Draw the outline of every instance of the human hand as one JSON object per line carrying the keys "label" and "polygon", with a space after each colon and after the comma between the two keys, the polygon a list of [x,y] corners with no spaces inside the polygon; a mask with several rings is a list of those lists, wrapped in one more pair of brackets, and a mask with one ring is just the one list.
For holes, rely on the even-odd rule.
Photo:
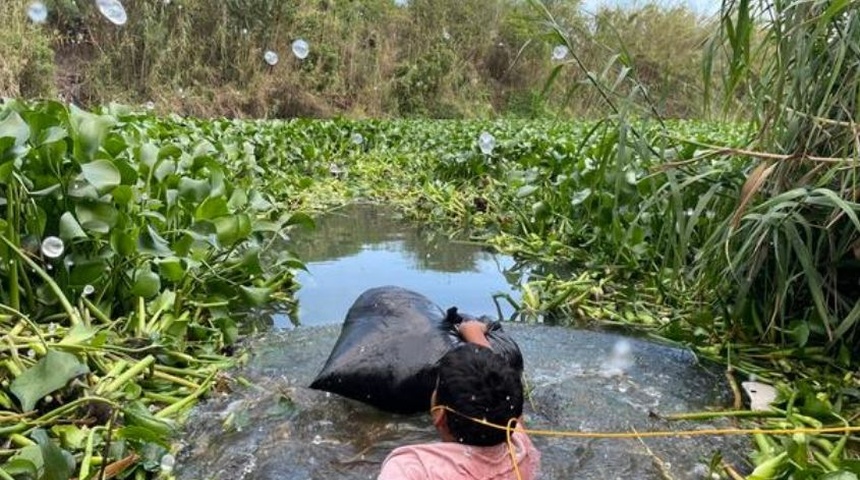
{"label": "human hand", "polygon": [[478,320],[471,319],[469,320],[465,320],[455,325],[455,327],[459,335],[467,342],[473,343],[484,346],[490,347],[489,341],[487,340],[486,335],[488,328],[488,324]]}

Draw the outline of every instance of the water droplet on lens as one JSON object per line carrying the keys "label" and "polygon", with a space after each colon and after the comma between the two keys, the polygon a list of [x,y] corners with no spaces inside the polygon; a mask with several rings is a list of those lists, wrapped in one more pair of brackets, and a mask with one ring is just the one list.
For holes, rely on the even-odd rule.
{"label": "water droplet on lens", "polygon": [[124,25],[127,21],[127,14],[122,4],[117,0],[96,0],[96,5],[98,9],[108,20],[116,25]]}
{"label": "water droplet on lens", "polygon": [[41,251],[44,256],[53,259],[60,257],[64,251],[64,245],[63,241],[59,238],[55,236],[49,236],[43,240],[41,247]]}
{"label": "water droplet on lens", "polygon": [[175,465],[176,461],[175,457],[171,454],[167,453],[167,454],[163,455],[160,461],[160,468],[162,472],[169,473],[173,470]]}
{"label": "water droplet on lens", "polygon": [[496,144],[496,140],[490,133],[486,132],[482,132],[479,137],[478,142],[479,147],[483,154],[487,155],[491,154]]}
{"label": "water droplet on lens", "polygon": [[557,45],[553,48],[551,57],[553,61],[560,61],[567,57],[569,50],[566,45]]}
{"label": "water droplet on lens", "polygon": [[306,58],[309,54],[309,44],[303,39],[296,39],[292,44],[292,52],[297,58],[302,60]]}
{"label": "water droplet on lens", "polygon": [[271,66],[273,66],[277,64],[279,60],[278,55],[274,51],[268,50],[264,53],[264,59],[267,64]]}
{"label": "water droplet on lens", "polygon": [[48,12],[46,6],[41,1],[37,1],[31,3],[28,7],[27,14],[31,21],[37,24],[42,24],[47,20]]}

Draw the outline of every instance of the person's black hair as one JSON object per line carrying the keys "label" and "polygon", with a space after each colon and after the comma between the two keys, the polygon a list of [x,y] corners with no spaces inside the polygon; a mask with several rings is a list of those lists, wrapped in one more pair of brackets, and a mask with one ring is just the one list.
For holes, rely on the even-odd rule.
{"label": "person's black hair", "polygon": [[506,431],[480,424],[466,417],[482,419],[497,425],[506,426],[511,418],[520,418],[523,407],[523,388],[520,372],[511,367],[502,357],[489,348],[473,344],[463,344],[447,352],[437,363],[438,381],[436,392],[436,404],[449,407],[457,412],[446,412],[447,425],[451,434],[458,443],[479,446],[492,446],[506,441]]}

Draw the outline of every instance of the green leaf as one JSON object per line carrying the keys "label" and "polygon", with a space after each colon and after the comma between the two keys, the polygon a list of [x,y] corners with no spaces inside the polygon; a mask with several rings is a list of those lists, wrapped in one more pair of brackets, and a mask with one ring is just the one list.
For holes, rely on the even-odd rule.
{"label": "green leaf", "polygon": [[4,470],[11,475],[16,476],[23,476],[28,480],[39,480],[39,474],[44,468],[44,460],[42,456],[41,450],[38,445],[28,445],[18,450],[12,458],[3,465]]}
{"label": "green leaf", "polygon": [[250,217],[246,214],[239,214],[220,217],[213,220],[216,228],[218,241],[223,245],[231,245],[239,241],[246,239],[252,232],[252,223]]}
{"label": "green leaf", "polygon": [[118,212],[111,204],[102,202],[88,202],[86,203],[80,203],[75,206],[75,212],[81,227],[86,231],[104,234],[109,233],[112,227],[116,224]]}
{"label": "green leaf", "polygon": [[292,214],[284,226],[300,225],[304,228],[311,229],[315,229],[315,223],[312,217],[305,213],[301,212],[297,212]]}
{"label": "green leaf", "polygon": [[172,251],[168,242],[158,234],[158,232],[149,225],[147,225],[146,231],[141,233],[138,239],[138,249],[140,252],[160,257],[166,257],[173,256],[174,252]]}
{"label": "green leaf", "polygon": [[14,139],[14,145],[22,145],[29,139],[30,133],[30,128],[17,112],[12,111],[7,117],[0,122],[0,138],[10,138]]}
{"label": "green leaf", "polygon": [[71,212],[66,212],[61,215],[59,223],[59,236],[62,240],[67,241],[77,238],[87,238],[86,234]]}
{"label": "green leaf", "polygon": [[147,266],[136,269],[133,275],[133,284],[131,290],[131,294],[145,298],[150,298],[156,295],[160,291],[161,287],[160,277]]}
{"label": "green leaf", "polygon": [[95,328],[82,324],[77,324],[69,330],[62,340],[58,343],[61,345],[80,345],[92,338],[96,335],[97,331]]}
{"label": "green leaf", "polygon": [[838,470],[840,471],[830,472],[820,477],[820,480],[858,480],[858,476],[854,473],[848,471],[842,470]]}
{"label": "green leaf", "polygon": [[74,458],[67,452],[59,447],[50,439],[45,431],[41,429],[37,429],[30,435],[39,445],[44,463],[45,470],[41,480],[66,480],[70,479],[75,465]]}
{"label": "green leaf", "polygon": [[240,290],[243,300],[248,304],[252,306],[263,306],[267,304],[274,289],[268,288],[240,286]]}
{"label": "green leaf", "polygon": [[176,257],[167,257],[169,258],[155,260],[155,263],[158,267],[160,275],[167,280],[175,282],[179,281],[185,276],[185,269],[180,259]]}
{"label": "green leaf", "polygon": [[228,215],[229,211],[226,200],[222,197],[209,197],[204,202],[199,205],[195,212],[195,220],[211,220],[223,216]]}
{"label": "green leaf", "polygon": [[113,117],[86,112],[76,107],[72,106],[70,110],[70,118],[73,129],[73,137],[75,141],[75,151],[77,159],[93,159],[104,141],[110,129],[115,123]]}
{"label": "green leaf", "polygon": [[184,177],[180,179],[178,187],[179,193],[182,198],[194,202],[200,202],[210,195],[210,186],[208,180],[200,180]]}
{"label": "green leaf", "polygon": [[11,383],[10,389],[20,402],[23,411],[30,411],[41,398],[63,387],[72,379],[78,376],[89,372],[88,367],[84,364],[73,354],[52,350],[48,350],[47,354],[34,365],[26,370]]}
{"label": "green leaf", "polygon": [[97,160],[92,162],[82,164],[81,167],[84,178],[100,192],[104,193],[121,184],[121,176],[119,171],[113,163],[107,160]]}

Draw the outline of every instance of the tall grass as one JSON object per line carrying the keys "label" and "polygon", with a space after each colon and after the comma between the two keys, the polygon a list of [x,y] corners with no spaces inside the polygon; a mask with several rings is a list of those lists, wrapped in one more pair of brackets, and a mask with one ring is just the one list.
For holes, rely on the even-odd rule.
{"label": "tall grass", "polygon": [[[97,12],[93,2],[45,0],[50,13],[48,24],[36,29],[25,17],[26,1],[14,0],[0,15],[10,15],[3,35],[11,39],[2,47],[40,42],[55,51],[60,91],[77,104],[94,105],[117,101],[140,104],[153,100],[160,111],[176,111],[198,115],[289,116],[394,116],[483,117],[499,114],[532,118],[558,112],[580,115],[592,114],[598,101],[582,84],[582,77],[559,78],[546,101],[539,94],[555,64],[549,55],[556,42],[525,3],[512,0],[412,1],[408,7],[398,7],[390,0],[355,2],[343,0],[280,2],[269,0],[224,0],[124,1],[130,20],[121,28],[109,23]],[[643,9],[640,13],[606,14],[597,20],[581,13],[578,2],[548,2],[548,8],[575,39],[575,50],[593,71],[601,71],[616,44],[616,32],[623,32],[625,41],[637,45],[674,45],[673,61],[667,62],[661,49],[630,49],[623,61],[656,67],[650,86],[657,98],[672,95],[661,100],[668,116],[694,115],[697,104],[687,90],[700,88],[690,66],[701,53],[701,45],[685,40],[703,37],[712,26],[695,18],[686,10]],[[0,55],[0,71],[19,81],[24,46]],[[311,46],[310,56],[302,62],[292,56],[288,48],[295,38],[305,38]],[[25,90],[0,82],[0,95],[35,96],[48,92],[43,88]],[[261,57],[268,48],[278,53],[281,61],[272,68]],[[636,17],[636,30],[627,29],[631,16]],[[42,77],[51,87],[52,75]]]}
{"label": "tall grass", "polygon": [[860,248],[860,222],[858,216],[857,162],[860,151],[857,122],[857,93],[860,89],[857,51],[860,47],[860,13],[855,2],[723,2],[722,33],[708,58],[711,65],[723,58],[728,66],[721,80],[728,104],[743,99],[759,132],[746,154],[750,167],[733,214],[725,220],[709,242],[701,273],[718,284],[721,277],[733,279],[737,286],[729,312],[735,327],[750,339],[804,346],[810,340],[847,351],[856,348],[860,305]]}

